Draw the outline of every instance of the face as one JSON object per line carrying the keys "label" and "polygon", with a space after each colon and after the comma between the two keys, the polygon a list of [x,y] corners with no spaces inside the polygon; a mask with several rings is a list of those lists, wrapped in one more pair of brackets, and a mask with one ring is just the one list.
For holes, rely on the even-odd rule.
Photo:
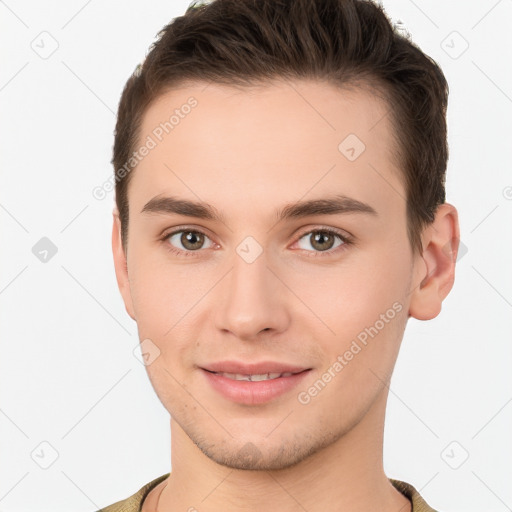
{"label": "face", "polygon": [[[407,235],[405,193],[402,177],[394,162],[392,130],[383,101],[363,90],[341,91],[321,82],[300,81],[240,89],[217,85],[196,84],[165,93],[145,113],[139,143],[150,148],[138,164],[129,187],[129,220],[126,281],[121,289],[128,313],[136,320],[140,339],[148,355],[147,371],[157,395],[176,423],[209,458],[228,467],[248,469],[275,469],[289,467],[334,442],[362,421],[387,391],[384,383],[391,375],[409,313],[416,266]],[[123,280],[119,257],[115,268]]]}

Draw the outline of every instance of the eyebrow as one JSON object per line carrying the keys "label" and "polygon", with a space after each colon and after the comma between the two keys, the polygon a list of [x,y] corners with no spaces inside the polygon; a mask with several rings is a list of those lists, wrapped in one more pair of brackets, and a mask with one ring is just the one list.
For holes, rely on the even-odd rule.
{"label": "eyebrow", "polygon": [[[275,219],[278,223],[283,220],[301,218],[318,215],[330,215],[360,213],[378,216],[377,211],[369,205],[358,200],[342,195],[311,200],[288,204],[274,212]],[[147,202],[140,213],[174,214],[208,220],[225,222],[225,216],[211,205],[206,203],[177,198],[172,196],[156,196]]]}

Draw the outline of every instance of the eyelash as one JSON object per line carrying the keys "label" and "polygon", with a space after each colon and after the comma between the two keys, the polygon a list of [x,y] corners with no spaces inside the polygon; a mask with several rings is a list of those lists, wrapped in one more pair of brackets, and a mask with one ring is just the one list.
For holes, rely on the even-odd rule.
{"label": "eyelash", "polygon": [[[345,250],[354,243],[352,238],[339,232],[339,231],[332,228],[323,227],[321,228],[316,228],[303,233],[297,238],[297,242],[306,235],[310,235],[314,233],[327,233],[334,236],[337,236],[343,243],[334,249],[326,251],[306,251],[308,257],[328,257]],[[202,252],[201,249],[194,251],[184,251],[176,248],[167,242],[170,237],[176,234],[185,232],[198,233],[209,238],[207,234],[200,230],[196,229],[190,229],[181,227],[181,228],[165,234],[159,240],[163,242],[166,248],[170,253],[181,256],[190,257],[194,257],[198,253]]]}

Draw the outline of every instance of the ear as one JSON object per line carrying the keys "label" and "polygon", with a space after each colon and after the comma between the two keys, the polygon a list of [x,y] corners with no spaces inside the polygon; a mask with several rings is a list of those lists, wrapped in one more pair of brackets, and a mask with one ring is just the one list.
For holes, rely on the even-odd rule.
{"label": "ear", "polygon": [[123,299],[125,306],[127,312],[132,319],[136,320],[134,312],[129,281],[127,262],[127,258],[122,245],[121,234],[121,224],[119,214],[116,206],[113,211],[112,245],[113,255],[116,277],[119,289]]}
{"label": "ear", "polygon": [[453,287],[455,275],[455,268],[459,244],[460,235],[457,210],[451,204],[445,203],[438,207],[433,223],[426,227],[422,236],[423,254],[415,256],[409,315],[419,320],[429,320],[435,318],[441,311],[442,302]]}

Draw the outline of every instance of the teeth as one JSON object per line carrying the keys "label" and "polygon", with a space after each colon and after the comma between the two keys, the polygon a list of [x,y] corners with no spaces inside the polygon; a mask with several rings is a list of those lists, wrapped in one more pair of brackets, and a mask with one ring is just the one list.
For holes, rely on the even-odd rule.
{"label": "teeth", "polygon": [[259,381],[270,380],[275,379],[281,377],[287,377],[292,375],[292,372],[278,373],[254,374],[253,375],[235,374],[230,373],[218,372],[217,374],[234,380],[255,382]]}

